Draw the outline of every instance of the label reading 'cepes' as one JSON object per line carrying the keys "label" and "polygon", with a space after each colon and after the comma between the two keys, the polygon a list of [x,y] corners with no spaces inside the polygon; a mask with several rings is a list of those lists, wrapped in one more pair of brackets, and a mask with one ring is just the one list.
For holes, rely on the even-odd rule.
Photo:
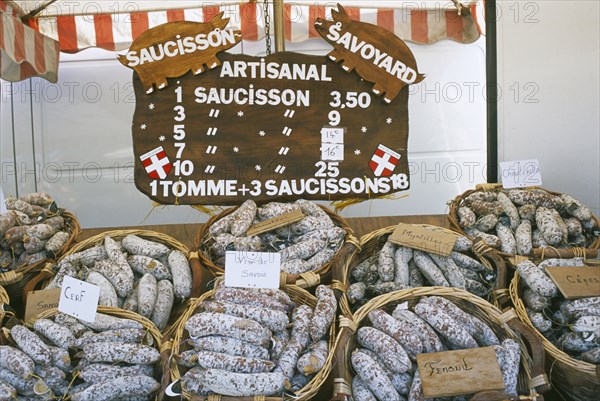
{"label": "label reading 'cepes'", "polygon": [[234,251],[227,251],[225,257],[225,286],[232,287],[255,288],[266,288],[275,289],[279,288],[280,276],[280,253],[258,252]]}
{"label": "label reading 'cepes'", "polygon": [[456,235],[442,231],[434,230],[415,225],[399,223],[389,239],[393,243],[428,252],[430,252],[444,256],[450,256],[458,237]]}
{"label": "label reading 'cepes'", "polygon": [[551,279],[552,279],[566,299],[572,299],[595,296],[600,296],[600,267],[547,267],[546,270]]}
{"label": "label reading 'cepes'", "polygon": [[30,292],[27,297],[25,317],[26,322],[30,319],[45,311],[58,307],[59,299],[61,290],[59,287],[50,289]]}
{"label": "label reading 'cepes'", "polygon": [[274,230],[278,228],[283,227],[296,222],[300,220],[305,217],[303,213],[299,210],[296,210],[291,212],[280,215],[253,225],[247,230],[247,236],[257,235]]}
{"label": "label reading 'cepes'", "polygon": [[497,358],[493,347],[479,348],[423,354],[417,355],[417,362],[422,381],[424,397],[429,398],[468,394],[489,390],[501,390],[505,388]]}
{"label": "label reading 'cepes'", "polygon": [[58,308],[62,312],[79,319],[89,322],[95,322],[100,290],[98,286],[82,281],[76,279],[70,276],[65,276],[62,284]]}

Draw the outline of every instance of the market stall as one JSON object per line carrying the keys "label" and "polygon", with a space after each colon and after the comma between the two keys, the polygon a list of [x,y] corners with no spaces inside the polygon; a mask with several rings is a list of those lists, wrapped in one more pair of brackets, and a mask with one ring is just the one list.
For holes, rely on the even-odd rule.
{"label": "market stall", "polygon": [[[409,100],[412,88],[429,77],[405,41],[427,44],[446,39],[469,45],[481,35],[476,4],[449,3],[447,7],[366,8],[360,3],[342,5],[235,3],[194,6],[195,2],[133,2],[122,9],[101,3],[52,1],[38,9],[22,1],[16,16],[58,42],[63,52],[77,52],[92,47],[121,52],[118,62],[131,70],[135,102],[130,129],[133,143],[132,187],[157,204],[196,208],[212,216],[203,224],[84,230],[75,245],[53,252],[52,240],[64,227],[51,220],[63,211],[44,193],[8,197],[1,220],[3,271],[25,287],[26,319],[8,322],[2,334],[0,388],[7,397],[38,395],[84,400],[118,400],[124,398],[210,400],[341,399],[394,400],[445,397],[455,400],[540,399],[553,385],[576,400],[589,400],[598,388],[598,270],[596,258],[600,235],[597,219],[586,205],[569,195],[530,187],[484,185],[458,196],[448,215],[347,219],[318,201],[334,201],[337,209],[373,199],[401,197],[415,179],[409,163]],[[283,45],[320,37],[331,46],[326,55],[286,52]],[[266,54],[255,56],[229,52],[240,43],[265,40]],[[16,270],[29,265],[27,256],[40,251],[49,261],[30,270],[36,277],[17,277]],[[270,47],[270,32],[275,32],[276,53]],[[31,299],[45,311],[36,317]],[[554,347],[571,347],[566,355]]]}

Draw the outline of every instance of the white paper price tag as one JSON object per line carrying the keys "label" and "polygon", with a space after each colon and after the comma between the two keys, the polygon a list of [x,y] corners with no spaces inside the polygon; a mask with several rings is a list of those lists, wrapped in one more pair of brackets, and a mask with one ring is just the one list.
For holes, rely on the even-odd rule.
{"label": "white paper price tag", "polygon": [[58,309],[62,312],[79,319],[89,322],[95,321],[99,297],[100,287],[74,278],[70,276],[64,276],[59,302]]}
{"label": "white paper price tag", "polygon": [[501,181],[504,188],[508,189],[513,188],[518,188],[534,186],[542,186],[542,181],[539,162],[536,158],[531,160],[512,161],[504,162],[500,162]]}
{"label": "white paper price tag", "polygon": [[321,148],[321,160],[326,161],[344,161],[344,145],[326,143],[322,143]]}
{"label": "white paper price tag", "polygon": [[227,251],[225,262],[225,286],[232,287],[257,288],[266,288],[275,289],[279,288],[280,276],[280,253],[254,252]]}
{"label": "white paper price tag", "polygon": [[321,129],[321,142],[324,143],[344,144],[344,138],[345,128],[325,127]]}

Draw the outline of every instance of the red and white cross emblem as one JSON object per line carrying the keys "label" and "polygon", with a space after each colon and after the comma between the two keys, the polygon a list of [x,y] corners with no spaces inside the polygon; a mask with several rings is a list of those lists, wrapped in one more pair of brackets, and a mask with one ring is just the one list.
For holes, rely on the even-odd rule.
{"label": "red and white cross emblem", "polygon": [[172,166],[162,146],[160,146],[152,150],[139,157],[149,177],[153,179],[165,179],[172,168]]}
{"label": "red and white cross emblem", "polygon": [[375,176],[391,176],[401,156],[400,154],[396,152],[381,144],[380,144],[374,153],[369,163],[369,166],[374,173]]}

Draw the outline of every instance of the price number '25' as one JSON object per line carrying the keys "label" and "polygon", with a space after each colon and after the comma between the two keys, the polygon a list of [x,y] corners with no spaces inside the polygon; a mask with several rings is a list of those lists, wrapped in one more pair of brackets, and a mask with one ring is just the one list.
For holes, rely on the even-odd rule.
{"label": "price number '25'", "polygon": [[319,170],[315,173],[315,177],[336,177],[340,175],[339,166],[339,162],[330,162],[319,161],[315,165]]}

